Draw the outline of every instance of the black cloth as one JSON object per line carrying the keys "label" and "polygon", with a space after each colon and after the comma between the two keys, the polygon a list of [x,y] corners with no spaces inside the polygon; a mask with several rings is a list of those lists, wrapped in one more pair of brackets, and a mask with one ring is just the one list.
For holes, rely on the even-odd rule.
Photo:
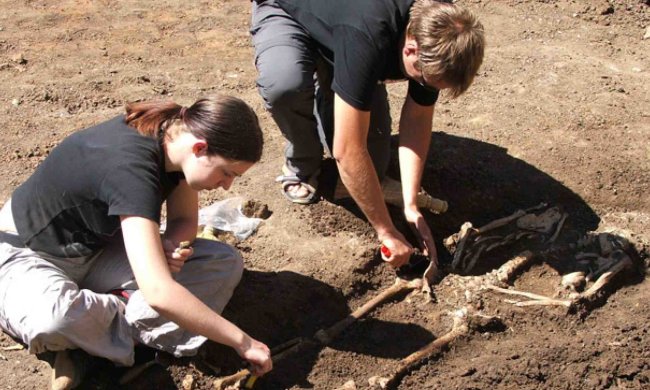
{"label": "black cloth", "polygon": [[[400,44],[409,21],[409,10],[414,0],[277,0],[278,4],[302,26],[317,43],[323,57],[334,66],[334,74],[332,88],[344,101],[358,109],[366,111],[370,109],[374,89],[379,81],[406,79],[401,66],[401,57]],[[417,104],[428,106],[435,104],[439,93],[428,91],[416,82],[409,80],[408,93]]]}
{"label": "black cloth", "polygon": [[178,184],[182,173],[165,173],[163,148],[159,140],[141,135],[134,129],[126,125],[123,115],[73,134],[62,141],[37,168],[30,178],[16,189],[12,196],[12,214],[21,240],[31,249],[60,257],[78,257],[92,255],[102,248],[120,229],[120,216],[133,215],[160,222],[162,203]]}

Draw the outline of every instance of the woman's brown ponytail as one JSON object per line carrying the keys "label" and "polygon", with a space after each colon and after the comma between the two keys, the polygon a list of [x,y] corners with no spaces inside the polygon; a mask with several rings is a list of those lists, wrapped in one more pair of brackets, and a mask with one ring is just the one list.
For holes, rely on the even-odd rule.
{"label": "woman's brown ponytail", "polygon": [[170,101],[133,102],[126,105],[126,124],[136,129],[140,134],[156,138],[160,137],[172,120],[180,120],[193,135],[206,141],[208,145],[208,152],[230,159],[253,162],[257,162],[261,157],[263,145],[263,137],[257,116],[250,106],[240,99],[233,97],[220,95],[201,99],[187,108]]}

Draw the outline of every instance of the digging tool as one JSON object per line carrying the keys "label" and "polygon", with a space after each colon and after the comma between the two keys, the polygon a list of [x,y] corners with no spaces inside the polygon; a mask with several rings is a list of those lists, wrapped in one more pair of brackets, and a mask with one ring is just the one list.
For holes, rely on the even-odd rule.
{"label": "digging tool", "polygon": [[[406,275],[410,275],[417,274],[422,275],[422,284],[421,289],[429,298],[432,291],[430,285],[438,274],[438,269],[436,263],[429,261],[428,257],[416,251],[416,253],[412,254],[408,263],[398,269],[397,272],[398,277],[402,278]],[[390,250],[385,246],[381,244],[380,251],[383,259],[386,260],[391,256]]]}

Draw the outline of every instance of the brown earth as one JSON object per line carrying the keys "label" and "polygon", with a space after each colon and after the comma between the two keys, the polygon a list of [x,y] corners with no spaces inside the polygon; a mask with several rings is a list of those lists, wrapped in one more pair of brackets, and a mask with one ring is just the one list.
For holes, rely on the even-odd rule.
{"label": "brown earth", "polygon": [[[609,231],[633,241],[639,273],[626,272],[589,313],[578,315],[556,307],[515,307],[496,294],[483,294],[481,312],[499,317],[505,326],[471,334],[454,342],[449,350],[413,367],[399,380],[398,389],[456,388],[461,389],[650,389],[650,284],[645,279],[650,238],[650,54],[650,13],[647,0],[474,0],[461,2],[479,14],[485,25],[489,44],[482,70],[467,95],[453,101],[443,97],[437,106],[423,187],[451,204],[447,214],[426,216],[438,240],[443,273],[434,288],[434,303],[425,304],[420,296],[390,301],[350,327],[328,347],[312,346],[277,363],[273,372],[256,382],[257,389],[334,389],[353,379],[359,389],[369,388],[368,378],[395,370],[400,360],[451,329],[450,316],[463,294],[449,282],[449,254],[440,242],[469,220],[476,226],[545,201],[570,213],[558,241],[570,244],[589,231]],[[0,199],[4,201],[64,136],[117,114],[128,100],[168,97],[187,105],[200,96],[217,92],[236,95],[253,104],[262,121],[267,141],[263,160],[228,193],[217,191],[202,196],[203,205],[237,194],[269,208],[270,215],[253,236],[236,244],[245,256],[247,271],[224,315],[272,347],[298,336],[307,337],[339,320],[393,282],[396,273],[379,260],[374,233],[350,204],[337,205],[327,200],[305,208],[285,202],[273,180],[282,163],[282,138],[257,96],[249,28],[249,1],[141,1],[0,0]],[[212,380],[242,367],[234,352],[209,342],[197,358],[174,360],[168,368],[153,367],[125,388],[177,388],[188,373],[194,377],[194,388],[210,389]],[[16,343],[0,333],[0,389],[47,388],[49,365],[24,351],[2,349]],[[515,288],[552,296],[564,271],[571,268],[571,256],[542,258],[516,279]],[[100,360],[83,387],[93,389],[114,389],[122,371]],[[482,259],[474,274],[486,273],[524,248],[519,244]],[[391,85],[392,113],[396,119],[405,86]],[[397,224],[408,230],[397,208],[391,210]],[[150,357],[149,351],[141,351],[142,361]]]}

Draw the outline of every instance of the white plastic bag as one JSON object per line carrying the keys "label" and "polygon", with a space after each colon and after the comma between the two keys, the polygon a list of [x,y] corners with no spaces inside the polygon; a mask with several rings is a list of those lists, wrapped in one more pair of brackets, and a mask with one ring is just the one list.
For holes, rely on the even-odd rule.
{"label": "white plastic bag", "polygon": [[250,236],[256,230],[262,219],[258,218],[250,218],[244,215],[242,211],[242,207],[243,199],[239,197],[235,197],[218,201],[199,210],[199,225],[209,226],[224,231],[229,231],[233,233],[238,240],[243,240]]}

